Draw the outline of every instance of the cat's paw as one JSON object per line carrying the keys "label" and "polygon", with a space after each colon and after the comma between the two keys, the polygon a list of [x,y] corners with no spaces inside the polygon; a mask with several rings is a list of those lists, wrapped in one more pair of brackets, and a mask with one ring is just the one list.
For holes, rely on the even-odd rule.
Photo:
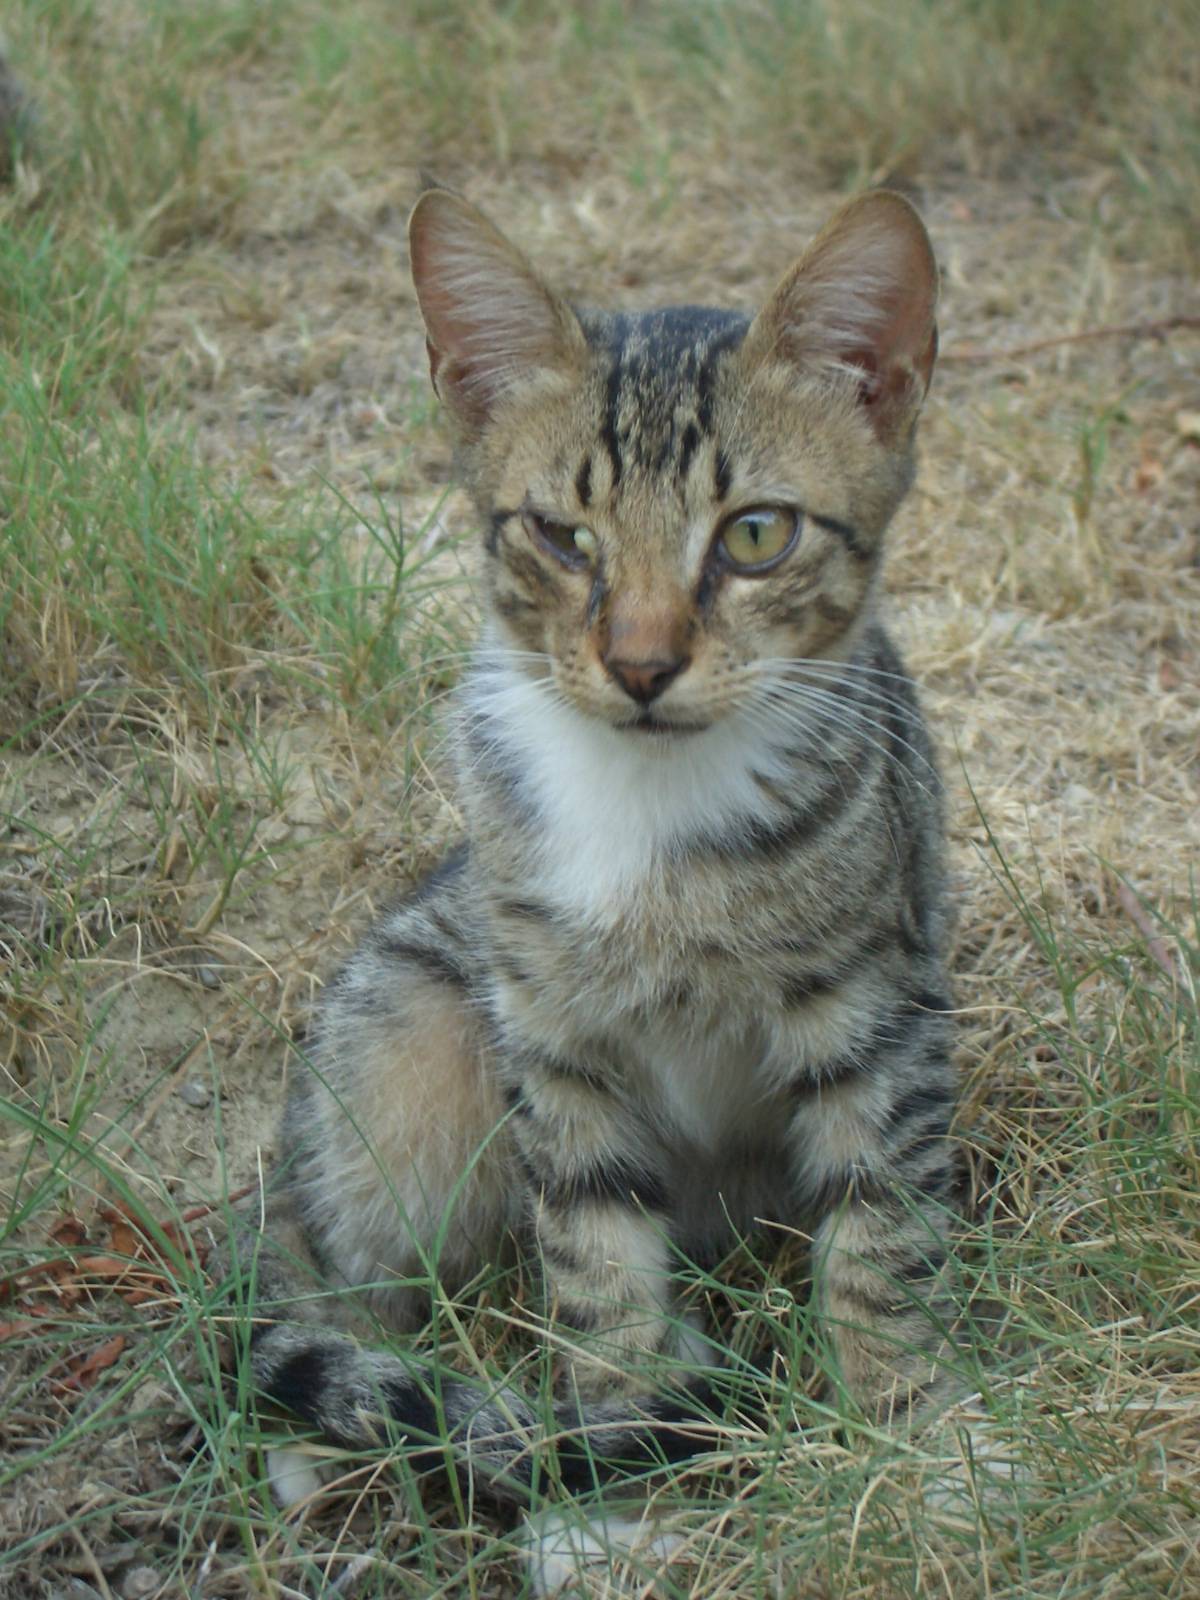
{"label": "cat's paw", "polygon": [[611,1344],[600,1335],[583,1342],[573,1334],[571,1344],[561,1347],[556,1364],[556,1388],[563,1397],[577,1398],[585,1402],[601,1401],[623,1394],[634,1394],[645,1388],[644,1366],[645,1352],[638,1359],[631,1359],[631,1352],[619,1344]]}
{"label": "cat's paw", "polygon": [[563,1394],[591,1401],[655,1391],[666,1383],[677,1382],[689,1372],[719,1364],[718,1350],[706,1333],[700,1313],[690,1312],[667,1323],[659,1320],[580,1335],[573,1331],[568,1338],[560,1332],[560,1358],[558,1364],[558,1386]]}

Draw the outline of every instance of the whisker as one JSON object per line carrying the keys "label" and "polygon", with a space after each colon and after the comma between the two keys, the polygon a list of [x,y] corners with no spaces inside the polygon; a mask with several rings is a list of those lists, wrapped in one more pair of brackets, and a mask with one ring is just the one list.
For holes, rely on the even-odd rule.
{"label": "whisker", "polygon": [[[859,699],[845,699],[818,685],[798,679],[791,681],[765,685],[767,692],[784,695],[801,694],[818,697],[833,710],[845,715],[862,715],[869,711],[888,710],[911,712],[913,707],[906,700],[874,691]],[[908,744],[901,736],[896,734],[899,743]]]}
{"label": "whisker", "polygon": [[853,660],[844,662],[823,658],[795,657],[762,658],[753,664],[761,668],[786,671],[795,668],[800,668],[806,671],[815,670],[832,674],[849,674],[890,679],[914,688],[914,680],[909,674],[876,667],[867,663]]}
{"label": "whisker", "polygon": [[[936,778],[936,769],[928,757],[888,727],[871,718],[862,707],[847,704],[807,685],[794,684],[785,686],[762,687],[762,693],[776,726],[782,721],[810,737],[816,732],[812,721],[796,715],[802,708],[828,721],[838,720],[849,721],[856,738],[878,750],[888,760],[895,760],[895,745],[904,748]],[[932,798],[934,792],[913,773],[908,772],[909,779]],[[826,753],[826,761],[853,761],[851,754],[837,756]],[[881,735],[878,739],[871,737],[872,732]]]}

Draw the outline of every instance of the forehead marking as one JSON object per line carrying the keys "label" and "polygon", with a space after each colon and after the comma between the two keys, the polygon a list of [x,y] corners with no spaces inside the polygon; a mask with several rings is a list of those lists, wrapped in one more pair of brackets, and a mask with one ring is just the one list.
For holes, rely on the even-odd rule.
{"label": "forehead marking", "polygon": [[575,488],[580,504],[586,508],[590,504],[592,484],[592,463],[590,454],[585,456],[575,479]]}
{"label": "forehead marking", "polygon": [[[588,330],[596,353],[607,357],[597,436],[611,467],[609,492],[616,492],[634,466],[655,479],[674,468],[681,486],[692,466],[701,441],[712,433],[717,378],[725,355],[742,343],[749,320],[738,313],[708,308],[680,307],[642,314],[624,313],[598,317]],[[595,466],[592,462],[590,490],[595,497]]]}
{"label": "forehead marking", "polygon": [[732,476],[732,468],[728,457],[719,444],[714,450],[714,496],[719,501],[723,501],[729,492]]}
{"label": "forehead marking", "polygon": [[619,414],[623,383],[622,357],[623,339],[615,351],[607,377],[603,415],[601,421],[600,437],[609,457],[611,468],[611,486],[614,491],[620,483],[622,472],[622,460],[618,428]]}
{"label": "forehead marking", "polygon": [[700,442],[700,433],[695,420],[689,420],[683,432],[680,444],[678,474],[681,481],[686,480],[693,456]]}

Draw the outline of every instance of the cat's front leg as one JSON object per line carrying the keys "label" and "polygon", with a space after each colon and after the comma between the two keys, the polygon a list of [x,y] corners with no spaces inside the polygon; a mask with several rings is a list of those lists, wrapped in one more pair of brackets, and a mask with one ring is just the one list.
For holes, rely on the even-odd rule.
{"label": "cat's front leg", "polygon": [[665,1348],[671,1333],[670,1249],[667,1228],[668,1202],[660,1157],[592,1063],[553,1054],[525,1043],[505,1050],[502,1071],[512,1115],[511,1123],[531,1199],[534,1226],[555,1318],[572,1331],[565,1349],[569,1383],[585,1396],[638,1387],[640,1360]]}
{"label": "cat's front leg", "polygon": [[793,1167],[798,1189],[815,1219],[813,1254],[816,1300],[841,1379],[853,1400],[873,1419],[898,1418],[937,1399],[948,1387],[945,1359],[956,1308],[945,1277],[958,1165],[956,1147],[947,1134],[956,1095],[942,1010],[908,1002],[885,1017],[877,1036],[888,1041],[873,1057],[847,1058],[796,1080],[791,1137]]}

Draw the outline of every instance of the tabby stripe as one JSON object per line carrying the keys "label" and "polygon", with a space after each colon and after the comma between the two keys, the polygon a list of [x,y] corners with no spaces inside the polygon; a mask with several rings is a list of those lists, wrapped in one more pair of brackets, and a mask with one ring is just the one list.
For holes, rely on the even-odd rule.
{"label": "tabby stripe", "polygon": [[712,434],[712,412],[716,374],[721,361],[725,354],[742,343],[745,332],[745,327],[739,324],[714,336],[705,353],[698,372],[696,382],[697,397],[696,420],[703,433]]}
{"label": "tabby stripe", "polygon": [[496,908],[506,915],[523,920],[550,922],[554,919],[554,912],[542,903],[524,899],[511,899],[505,898],[496,902]]}
{"label": "tabby stripe", "polygon": [[928,1128],[912,1135],[904,1145],[893,1153],[892,1159],[897,1168],[911,1168],[920,1157],[927,1156],[940,1146],[948,1152],[948,1117],[943,1124]]}
{"label": "tabby stripe", "polygon": [[506,1081],[501,1083],[501,1090],[506,1109],[515,1115],[526,1118],[532,1116],[532,1109],[527,1099],[522,1085]]}
{"label": "tabby stripe", "polygon": [[719,501],[724,500],[728,493],[731,484],[732,472],[731,465],[725,452],[718,446],[714,453],[714,488],[715,498]]}
{"label": "tabby stripe", "polygon": [[867,1049],[894,1051],[913,1042],[914,1035],[928,1027],[932,1032],[927,1044],[940,1055],[945,1055],[944,1025],[936,1022],[939,1015],[923,1009],[907,997],[878,1016],[873,1025]]}
{"label": "tabby stripe", "polygon": [[840,1171],[828,1174],[810,1189],[808,1199],[819,1219],[847,1205],[864,1204],[874,1207],[882,1206],[888,1198],[889,1190],[869,1173],[857,1167],[848,1166]]}
{"label": "tabby stripe", "polygon": [[794,1092],[802,1096],[822,1088],[836,1087],[879,1072],[885,1058],[920,1048],[922,1065],[932,1069],[936,1066],[947,1074],[946,1079],[912,1087],[888,1108],[882,1129],[884,1137],[893,1138],[900,1127],[918,1117],[940,1110],[947,1125],[955,1096],[949,1077],[948,1047],[939,1036],[919,1046],[915,1037],[931,1015],[907,1001],[878,1017],[864,1040],[854,1049],[811,1068],[795,1082]]}
{"label": "tabby stripe", "polygon": [[517,1046],[509,1055],[510,1067],[527,1078],[538,1071],[548,1081],[560,1080],[585,1084],[599,1095],[609,1096],[610,1090],[601,1073],[577,1060],[534,1047]]}
{"label": "tabby stripe", "polygon": [[868,766],[856,766],[847,773],[838,772],[812,802],[796,811],[777,825],[769,825],[757,820],[750,822],[740,836],[727,835],[704,841],[703,846],[710,853],[727,858],[761,856],[776,859],[812,842],[824,829],[844,815],[869,776],[875,775],[875,761]]}
{"label": "tabby stripe", "polygon": [[570,1171],[549,1176],[530,1173],[534,1186],[543,1192],[546,1203],[557,1209],[572,1208],[586,1203],[614,1202],[634,1208],[661,1211],[666,1210],[668,1195],[663,1181],[626,1160],[616,1159],[608,1162],[597,1160]]}
{"label": "tabby stripe", "polygon": [[[792,975],[782,981],[781,996],[784,1006],[790,1009],[801,1005],[810,998],[826,993],[858,976],[868,968],[875,959],[894,946],[894,932],[887,926],[871,931],[831,969],[823,968],[809,973]],[[812,955],[815,939],[787,939],[774,942],[773,948],[788,954],[803,956]]]}
{"label": "tabby stripe", "polygon": [[945,1204],[957,1180],[959,1169],[957,1153],[952,1145],[943,1141],[942,1160],[917,1176],[906,1175],[904,1181],[909,1189],[929,1200]]}
{"label": "tabby stripe", "polygon": [[825,1063],[818,1068],[809,1070],[792,1081],[789,1087],[794,1100],[801,1102],[814,1100],[823,1093],[843,1087],[866,1078],[872,1070],[872,1064],[867,1064],[846,1055]]}
{"label": "tabby stripe", "polygon": [[523,784],[523,772],[518,759],[489,734],[487,717],[476,713],[468,718],[464,725],[464,737],[467,749],[474,761],[475,774],[485,783],[497,785],[503,789],[510,803],[526,825],[535,825],[540,819],[535,806],[530,803]]}
{"label": "tabby stripe", "polygon": [[787,810],[790,806],[790,798],[786,791],[768,777],[756,770],[752,769],[749,775],[757,788],[770,800],[781,808]]}
{"label": "tabby stripe", "polygon": [[852,611],[838,604],[825,595],[818,595],[813,602],[816,611],[823,620],[838,626],[844,626],[852,619]]}
{"label": "tabby stripe", "polygon": [[440,1423],[437,1406],[419,1382],[410,1377],[388,1376],[379,1382],[380,1395],[393,1432],[401,1434],[406,1440],[417,1440],[430,1445],[430,1449],[417,1452],[405,1450],[405,1460],[410,1469],[418,1472],[446,1464],[446,1451],[444,1446],[445,1430]]}
{"label": "tabby stripe", "polygon": [[781,988],[781,1000],[786,1009],[798,1008],[813,998],[830,993],[845,983],[847,975],[842,973],[817,972],[786,980]]}
{"label": "tabby stripe", "polygon": [[600,432],[601,441],[607,451],[611,466],[613,491],[618,487],[622,473],[622,460],[618,427],[622,382],[622,351],[618,349],[607,377],[604,410]]}
{"label": "tabby stripe", "polygon": [[580,504],[585,508],[590,505],[592,484],[592,467],[591,456],[587,455],[584,459],[578,471],[575,482],[575,488]]}
{"label": "tabby stripe", "polygon": [[556,1268],[562,1272],[576,1274],[584,1272],[588,1264],[578,1253],[565,1243],[548,1238],[542,1233],[538,1234],[538,1244],[544,1261],[552,1268]]}
{"label": "tabby stripe", "polygon": [[468,846],[465,841],[455,847],[429,872],[418,883],[402,903],[406,906],[417,905],[445,887],[452,879],[460,875],[466,865],[469,854]]}
{"label": "tabby stripe", "polygon": [[684,429],[681,441],[678,474],[681,482],[686,481],[692,459],[700,441],[700,433],[694,421],[689,421]]}
{"label": "tabby stripe", "polygon": [[867,1324],[880,1319],[893,1319],[913,1311],[915,1302],[909,1297],[898,1298],[886,1296],[883,1288],[877,1293],[840,1278],[829,1290],[829,1299],[853,1308],[865,1318]]}
{"label": "tabby stripe", "polygon": [[[309,1347],[297,1351],[271,1372],[266,1387],[272,1399],[309,1421],[325,1428],[320,1402],[325,1392],[337,1378],[345,1364],[341,1353],[326,1349]],[[335,1444],[348,1442],[334,1438]]]}
{"label": "tabby stripe", "polygon": [[879,1263],[886,1276],[904,1284],[919,1284],[934,1279],[945,1265],[947,1258],[946,1251],[940,1247],[931,1248],[924,1255],[899,1262]]}
{"label": "tabby stripe", "polygon": [[602,567],[598,567],[590,589],[586,620],[587,627],[592,627],[598,619],[607,595],[607,586]]}
{"label": "tabby stripe", "polygon": [[594,1407],[563,1400],[554,1407],[557,1430],[556,1452],[562,1484],[567,1493],[578,1493],[594,1489],[616,1471],[625,1476],[659,1466],[679,1465],[701,1454],[721,1447],[721,1429],[706,1413],[722,1414],[722,1398],[705,1379],[690,1379],[685,1397],[651,1395],[638,1400],[636,1417],[622,1418],[604,1426],[597,1426]]}
{"label": "tabby stripe", "polygon": [[498,595],[493,598],[493,606],[498,615],[510,622],[539,609],[532,601],[509,595]]}
{"label": "tabby stripe", "polygon": [[435,907],[429,907],[424,912],[424,921],[430,927],[448,943],[452,945],[462,945],[462,932],[455,924],[446,917],[444,913]]}
{"label": "tabby stripe", "polygon": [[494,556],[497,554],[501,532],[506,524],[512,519],[520,515],[519,509],[497,509],[491,516],[485,542],[487,553]]}
{"label": "tabby stripe", "polygon": [[952,1002],[948,996],[943,993],[927,990],[921,990],[913,993],[910,997],[910,1004],[922,1011],[935,1014],[946,1014],[952,1012],[954,1008]]}
{"label": "tabby stripe", "polygon": [[379,947],[382,952],[393,958],[406,961],[439,980],[465,988],[469,980],[465,970],[442,950],[411,940],[386,936],[381,939]]}
{"label": "tabby stripe", "polygon": [[510,982],[522,986],[534,983],[534,978],[530,972],[507,952],[501,951],[492,951],[492,963]]}
{"label": "tabby stripe", "polygon": [[810,520],[819,527],[834,534],[842,540],[850,554],[857,560],[863,562],[872,560],[876,549],[863,543],[858,532],[851,526],[837,519],[810,512],[806,513]]}
{"label": "tabby stripe", "polygon": [[505,554],[504,560],[507,571],[512,577],[533,589],[540,595],[554,597],[560,592],[557,575],[544,565],[530,547],[510,547]]}

